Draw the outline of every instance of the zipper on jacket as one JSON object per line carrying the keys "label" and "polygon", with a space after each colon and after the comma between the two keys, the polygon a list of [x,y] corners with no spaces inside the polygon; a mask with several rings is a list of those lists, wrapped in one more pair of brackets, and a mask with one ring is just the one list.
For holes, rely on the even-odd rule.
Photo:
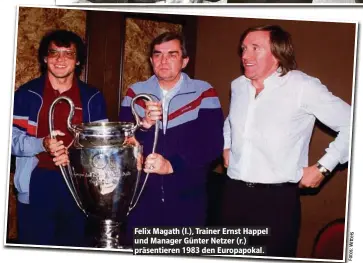
{"label": "zipper on jacket", "polygon": [[165,196],[163,182],[163,175],[161,179],[162,180],[161,185],[161,195],[162,193],[161,200],[163,204],[165,201]]}

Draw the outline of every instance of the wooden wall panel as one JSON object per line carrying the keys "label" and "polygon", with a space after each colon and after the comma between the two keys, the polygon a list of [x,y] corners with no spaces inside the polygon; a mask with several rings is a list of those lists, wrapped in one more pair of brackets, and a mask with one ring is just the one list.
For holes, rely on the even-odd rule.
{"label": "wooden wall panel", "polygon": [[87,26],[88,44],[88,64],[86,70],[86,78],[88,83],[98,88],[103,94],[105,98],[107,106],[107,113],[110,121],[118,121],[119,103],[119,85],[121,76],[120,71],[122,60],[122,51],[123,45],[122,41],[124,33],[123,24],[123,16],[116,12],[101,12],[89,11],[88,14]]}

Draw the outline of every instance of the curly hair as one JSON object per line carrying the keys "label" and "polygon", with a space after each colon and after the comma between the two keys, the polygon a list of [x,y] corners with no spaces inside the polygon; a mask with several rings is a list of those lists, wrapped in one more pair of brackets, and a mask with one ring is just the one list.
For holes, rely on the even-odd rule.
{"label": "curly hair", "polygon": [[47,72],[47,63],[45,63],[44,58],[48,56],[48,52],[49,46],[53,43],[59,47],[70,47],[73,43],[76,48],[76,54],[77,62],[75,70],[76,77],[80,75],[85,62],[86,54],[86,48],[84,43],[80,36],[75,33],[71,31],[65,30],[54,30],[44,35],[40,43],[38,51],[38,60],[40,64],[40,70],[43,75]]}

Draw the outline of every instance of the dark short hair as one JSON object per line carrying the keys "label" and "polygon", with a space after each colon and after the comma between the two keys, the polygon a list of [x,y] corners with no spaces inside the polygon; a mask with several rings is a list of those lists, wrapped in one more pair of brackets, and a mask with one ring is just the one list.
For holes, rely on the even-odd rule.
{"label": "dark short hair", "polygon": [[150,57],[152,57],[154,51],[155,45],[157,45],[170,41],[174,40],[178,40],[179,41],[182,52],[182,58],[184,58],[188,57],[188,54],[187,53],[185,39],[183,35],[173,32],[165,32],[158,36],[154,39],[153,40],[150,45]]}
{"label": "dark short hair", "polygon": [[71,31],[65,30],[56,30],[49,32],[42,37],[38,51],[38,60],[40,64],[40,70],[42,74],[47,73],[47,65],[44,61],[44,58],[48,56],[48,51],[49,47],[52,42],[57,46],[62,47],[70,47],[73,43],[76,48],[76,58],[78,63],[80,64],[76,65],[75,72],[76,76],[80,75],[85,62],[86,54],[86,48],[84,43],[80,36],[75,33]]}
{"label": "dark short hair", "polygon": [[276,59],[278,60],[279,66],[281,69],[281,76],[285,75],[288,72],[297,68],[297,64],[295,58],[294,50],[292,42],[291,35],[287,31],[283,30],[280,26],[274,25],[269,25],[265,26],[260,26],[248,28],[241,36],[240,41],[240,55],[242,55],[242,51],[241,47],[244,40],[249,33],[259,31],[264,31],[269,32],[270,38],[270,46],[271,52]]}

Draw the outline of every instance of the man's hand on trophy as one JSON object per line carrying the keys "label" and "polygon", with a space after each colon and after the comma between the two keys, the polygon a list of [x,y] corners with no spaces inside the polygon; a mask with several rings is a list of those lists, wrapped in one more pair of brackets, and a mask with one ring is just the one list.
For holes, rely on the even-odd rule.
{"label": "man's hand on trophy", "polygon": [[[46,151],[47,152],[53,156],[59,151],[64,150],[66,147],[64,145],[62,140],[59,141],[56,139],[51,138],[51,135],[47,135],[43,140],[43,146]],[[62,132],[58,130],[56,130],[52,132],[53,137],[54,136],[63,136],[66,135]]]}
{"label": "man's hand on trophy", "polygon": [[142,123],[143,128],[148,129],[153,125],[155,125],[156,121],[161,120],[162,118],[162,107],[160,102],[148,101],[146,101],[145,117],[143,118]]}
{"label": "man's hand on trophy", "polygon": [[56,166],[61,166],[59,165],[65,166],[69,164],[69,157],[67,148],[65,148],[61,150],[56,152],[54,156],[56,157],[54,159],[53,157],[53,162],[54,162]]}
{"label": "man's hand on trophy", "polygon": [[154,153],[149,155],[148,155],[145,161],[144,166],[144,172],[147,173],[154,173],[162,175],[170,174],[173,173],[173,169],[169,161],[159,154]]}

